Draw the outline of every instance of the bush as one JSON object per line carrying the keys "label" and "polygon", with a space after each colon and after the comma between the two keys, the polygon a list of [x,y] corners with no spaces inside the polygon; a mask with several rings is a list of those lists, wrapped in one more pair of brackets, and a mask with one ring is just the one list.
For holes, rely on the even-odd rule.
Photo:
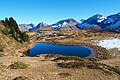
{"label": "bush", "polygon": [[12,69],[24,69],[28,67],[28,65],[22,62],[17,62],[15,63],[10,65],[9,67]]}

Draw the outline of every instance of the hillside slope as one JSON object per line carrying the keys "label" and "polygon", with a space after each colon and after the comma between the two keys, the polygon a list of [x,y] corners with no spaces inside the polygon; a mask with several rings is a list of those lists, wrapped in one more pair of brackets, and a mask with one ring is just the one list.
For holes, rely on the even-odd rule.
{"label": "hillside slope", "polygon": [[29,45],[32,45],[30,43],[26,42],[22,43],[22,44],[14,39],[14,38],[10,36],[12,35],[5,35],[3,32],[4,28],[5,30],[5,25],[4,27],[1,23],[0,26],[0,56],[18,56],[22,55],[23,52],[28,49]]}
{"label": "hillside slope", "polygon": [[[0,47],[3,51],[0,52],[1,54],[6,55],[13,55],[17,54],[15,50],[16,50],[16,48],[21,44],[19,43],[12,38],[12,37],[4,35],[1,30],[0,32]],[[2,26],[1,24],[0,26]]]}

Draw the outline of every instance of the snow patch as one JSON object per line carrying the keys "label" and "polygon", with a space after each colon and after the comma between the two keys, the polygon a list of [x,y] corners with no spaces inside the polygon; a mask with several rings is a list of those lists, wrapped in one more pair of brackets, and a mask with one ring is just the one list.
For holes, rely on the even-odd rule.
{"label": "snow patch", "polygon": [[59,27],[57,26],[51,26],[54,28]]}
{"label": "snow patch", "polygon": [[118,48],[116,49],[120,50],[120,39],[116,38],[111,38],[113,39],[103,40],[98,41],[98,46],[104,47],[105,48],[109,50],[110,49]]}
{"label": "snow patch", "polygon": [[96,22],[101,22],[107,18],[104,16],[100,17],[98,17],[98,21]]}
{"label": "snow patch", "polygon": [[64,22],[63,25],[64,26],[68,24],[67,22]]}

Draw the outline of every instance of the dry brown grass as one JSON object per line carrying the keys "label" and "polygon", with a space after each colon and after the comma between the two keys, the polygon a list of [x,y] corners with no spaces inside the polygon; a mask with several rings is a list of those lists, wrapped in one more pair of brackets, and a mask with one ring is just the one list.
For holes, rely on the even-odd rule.
{"label": "dry brown grass", "polygon": [[[44,34],[35,36],[36,33],[30,33],[31,39],[30,43],[26,43],[22,45],[13,41],[9,36],[5,36],[0,33],[0,41],[2,41],[2,45],[7,48],[5,48],[5,53],[9,54],[10,52],[12,55],[13,56],[8,56],[0,57],[0,80],[12,80],[16,78],[16,77],[23,76],[30,78],[32,80],[119,80],[119,75],[113,72],[109,73],[107,73],[104,71],[97,69],[91,69],[84,67],[83,67],[79,69],[66,69],[60,68],[56,66],[56,62],[57,63],[59,62],[47,61],[49,60],[44,60],[44,57],[40,56],[41,57],[32,57],[34,58],[27,57],[23,57],[15,56],[15,54],[19,54],[19,52],[21,53],[26,50],[30,48],[28,44],[34,44],[34,42],[39,42],[39,39],[37,38],[43,38],[44,35],[47,38],[52,38],[48,40],[48,42],[53,41],[53,42],[62,43],[69,43],[73,44],[78,43],[83,43],[93,45],[93,43],[89,40],[99,40],[113,37],[117,37],[120,38],[120,34],[110,33],[106,32],[104,33],[94,32],[82,30],[77,30],[73,31],[54,31],[52,32],[63,34],[63,35],[67,35],[67,37],[63,39],[58,39],[55,37],[47,36]],[[8,68],[9,65],[19,61],[21,62],[25,62],[27,64],[29,64],[29,67],[23,70],[15,70]],[[107,64],[114,67],[120,67],[120,58],[114,58],[116,59],[112,59],[99,61],[101,63]],[[53,38],[55,38],[54,40],[50,40]],[[46,33],[45,31],[42,32]],[[101,49],[100,47],[99,49]],[[11,47],[8,47],[9,46]]]}
{"label": "dry brown grass", "polygon": [[[0,79],[3,80],[12,80],[17,77],[22,76],[24,76],[30,78],[32,80],[95,80],[93,79],[98,80],[118,80],[119,76],[119,75],[113,72],[109,73],[107,73],[101,70],[95,69],[89,69],[85,67],[83,67],[79,69],[65,69],[57,67],[56,64],[58,62],[46,61],[40,61],[43,60],[42,56],[38,57],[33,57],[35,58],[25,57],[22,58],[18,57],[19,58],[15,57],[6,57],[0,58],[1,60],[0,75]],[[8,66],[12,63],[16,62],[17,61],[24,62],[30,65],[27,69],[19,70],[20,69],[16,70],[7,68],[7,66]]]}

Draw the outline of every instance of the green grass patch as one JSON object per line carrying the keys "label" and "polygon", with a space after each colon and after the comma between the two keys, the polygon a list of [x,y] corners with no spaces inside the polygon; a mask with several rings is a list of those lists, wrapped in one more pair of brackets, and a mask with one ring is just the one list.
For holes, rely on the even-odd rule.
{"label": "green grass patch", "polygon": [[10,65],[9,67],[12,69],[25,69],[29,66],[28,65],[22,62],[17,62],[15,63]]}

